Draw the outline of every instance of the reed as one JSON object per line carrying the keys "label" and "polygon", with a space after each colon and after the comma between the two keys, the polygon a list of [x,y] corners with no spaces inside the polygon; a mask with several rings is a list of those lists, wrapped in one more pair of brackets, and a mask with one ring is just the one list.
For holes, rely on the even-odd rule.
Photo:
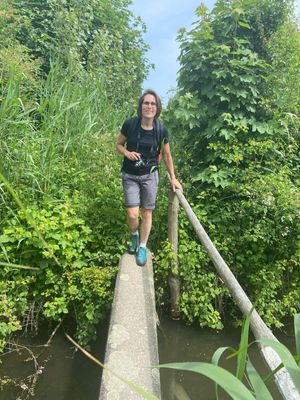
{"label": "reed", "polygon": [[[113,266],[117,265],[123,247],[120,243],[125,223],[121,206],[121,186],[119,180],[119,162],[114,147],[114,140],[125,112],[116,108],[107,98],[101,80],[72,61],[67,66],[57,59],[52,64],[50,73],[45,80],[40,79],[30,91],[26,86],[21,75],[8,74],[0,84],[2,95],[0,99],[0,276],[1,291],[6,291],[7,302],[10,306],[4,327],[0,333],[0,351],[4,347],[9,335],[22,328],[22,321],[33,303],[43,306],[43,315],[39,314],[37,324],[45,318],[59,320],[68,312],[75,322],[80,343],[85,344],[91,339],[95,326],[107,311],[114,274]],[[69,284],[72,279],[78,286],[78,294],[75,300],[70,300]],[[48,291],[49,297],[45,297],[44,292],[49,289],[49,283],[45,283],[48,275],[58,275],[51,283],[53,291]],[[22,295],[16,296],[12,288],[19,283]],[[91,311],[87,316],[86,307],[92,307]],[[56,304],[57,297],[61,300],[61,304]],[[89,273],[91,277],[86,285]]]}
{"label": "reed", "polygon": [[115,109],[107,99],[100,77],[94,76],[71,61],[67,68],[57,59],[52,65],[50,72],[45,81],[41,81],[39,92],[30,98],[22,98],[20,80],[15,80],[13,74],[9,76],[6,89],[6,97],[0,102],[0,114],[1,162],[0,167],[10,182],[38,199],[46,195],[52,197],[58,191],[57,182],[61,182],[60,190],[72,182],[72,176],[89,167],[87,162],[88,154],[94,146],[94,142],[104,134],[111,133],[116,134],[119,126],[124,116],[124,111]]}

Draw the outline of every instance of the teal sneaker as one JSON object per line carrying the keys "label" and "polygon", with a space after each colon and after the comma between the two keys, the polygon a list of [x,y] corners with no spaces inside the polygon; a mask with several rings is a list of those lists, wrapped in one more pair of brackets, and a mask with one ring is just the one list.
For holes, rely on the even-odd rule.
{"label": "teal sneaker", "polygon": [[144,266],[147,262],[147,248],[145,247],[139,247],[138,252],[136,257],[136,261],[137,265],[142,266]]}
{"label": "teal sneaker", "polygon": [[127,249],[127,252],[130,254],[136,254],[138,250],[139,242],[139,235],[135,234],[133,235],[131,235],[131,242]]}

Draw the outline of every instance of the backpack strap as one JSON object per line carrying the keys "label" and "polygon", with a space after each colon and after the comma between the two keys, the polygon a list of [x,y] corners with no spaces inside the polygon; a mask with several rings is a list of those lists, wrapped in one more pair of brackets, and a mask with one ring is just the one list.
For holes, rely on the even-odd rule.
{"label": "backpack strap", "polygon": [[[158,153],[160,153],[162,144],[163,136],[163,125],[159,120],[155,119],[154,122],[154,132],[156,143],[156,144],[158,147]],[[139,117],[132,117],[134,118],[130,118],[130,123],[129,130],[131,135],[133,135],[136,130],[139,129],[140,119]]]}
{"label": "backpack strap", "polygon": [[157,146],[158,144],[159,151],[160,153],[161,149],[163,136],[163,124],[158,120],[154,120],[154,126],[156,138]]}

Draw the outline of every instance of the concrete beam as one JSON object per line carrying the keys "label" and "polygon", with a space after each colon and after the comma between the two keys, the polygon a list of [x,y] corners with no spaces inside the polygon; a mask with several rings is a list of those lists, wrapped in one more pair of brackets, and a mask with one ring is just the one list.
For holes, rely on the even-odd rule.
{"label": "concrete beam", "polygon": [[[152,259],[148,250],[148,261],[146,266],[142,267],[137,266],[134,256],[127,254],[123,255],[120,261],[120,267],[116,282],[105,356],[105,365],[122,377],[140,386],[157,397],[161,398],[159,370],[150,367],[158,364],[157,326],[157,318],[155,306]],[[141,396],[137,394],[106,370],[103,371],[100,392],[100,400],[141,400]]]}

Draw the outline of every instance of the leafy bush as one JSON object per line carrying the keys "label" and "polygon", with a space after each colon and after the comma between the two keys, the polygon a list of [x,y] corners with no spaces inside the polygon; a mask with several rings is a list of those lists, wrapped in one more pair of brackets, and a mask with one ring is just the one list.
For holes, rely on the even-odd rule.
{"label": "leafy bush", "polygon": [[[76,321],[78,338],[86,344],[99,320],[103,318],[110,305],[116,266],[124,248],[125,214],[122,207],[122,192],[119,174],[120,166],[114,147],[114,139],[120,122],[124,117],[121,111],[114,115],[111,104],[101,93],[100,79],[91,81],[89,75],[79,66],[71,65],[65,70],[58,61],[53,66],[48,78],[43,84],[37,97],[39,101],[28,111],[18,99],[19,93],[17,81],[10,77],[7,83],[13,90],[4,97],[0,107],[3,117],[0,128],[0,132],[3,145],[0,150],[1,170],[11,185],[10,194],[3,183],[0,187],[0,215],[3,222],[0,231],[2,253],[0,257],[2,262],[39,268],[38,272],[12,272],[11,267],[5,267],[1,279],[8,276],[11,281],[24,276],[31,276],[30,290],[26,298],[27,313],[32,304],[43,310],[37,319],[42,315],[49,320],[59,321],[67,316]],[[7,321],[21,327],[22,313],[16,311]],[[20,201],[25,204],[19,212],[11,195],[13,188],[17,190]],[[71,296],[68,286],[72,281],[79,290]],[[84,281],[84,275],[89,276],[89,280]],[[94,273],[95,279],[90,278]]]}
{"label": "leafy bush", "polygon": [[[11,333],[22,327],[24,316],[36,308],[36,324],[43,319],[59,322],[66,317],[76,321],[77,336],[83,345],[93,336],[96,323],[103,318],[111,302],[116,266],[124,249],[126,216],[122,206],[122,191],[119,174],[120,166],[114,147],[115,137],[123,120],[134,111],[143,80],[149,67],[145,54],[147,47],[142,38],[144,24],[129,11],[127,1],[119,0],[97,2],[90,0],[83,5],[75,1],[66,4],[56,0],[39,4],[35,0],[23,1],[4,0],[0,6],[0,142],[0,212],[1,226],[0,231],[1,261],[0,282],[3,288],[1,323],[1,347]],[[17,268],[16,265],[31,267],[35,270]],[[21,294],[14,298],[12,287]]]}
{"label": "leafy bush", "polygon": [[[77,217],[74,208],[69,203],[50,205],[45,209],[40,210],[35,207],[27,208],[26,213],[34,223],[34,228],[29,225],[22,210],[15,215],[7,218],[3,225],[3,231],[0,237],[0,243],[3,250],[0,259],[3,263],[16,264],[39,268],[33,271],[12,270],[10,265],[1,270],[1,278],[5,284],[4,278],[8,279],[11,285],[15,286],[14,297],[10,291],[9,296],[4,299],[3,307],[13,303],[11,310],[16,312],[10,316],[6,313],[8,320],[7,324],[3,326],[1,340],[5,340],[9,332],[21,328],[20,320],[32,302],[36,302],[42,309],[42,314],[50,320],[61,321],[67,314],[75,319],[78,339],[85,344],[91,339],[96,324],[103,318],[112,299],[112,287],[116,270],[111,268],[103,268],[96,256],[89,251],[88,246],[92,239],[90,228],[86,226],[83,220]],[[16,296],[16,287],[23,278],[27,286],[21,285],[17,290],[21,292]]]}
{"label": "leafy bush", "polygon": [[[175,156],[185,183],[185,194],[211,238],[268,325],[280,326],[283,316],[293,315],[300,307],[299,297],[295,292],[295,287],[299,286],[299,222],[299,148],[298,115],[288,115],[288,110],[294,112],[297,86],[290,103],[285,96],[283,108],[274,105],[283,86],[279,83],[277,87],[273,80],[274,69],[280,74],[282,57],[285,53],[276,31],[287,20],[289,10],[280,10],[281,2],[275,1],[276,7],[272,9],[279,19],[271,23],[267,15],[270,10],[266,2],[242,3],[217,1],[214,9],[209,13],[201,6],[197,12],[199,18],[191,32],[181,30],[178,37],[181,45],[179,82],[178,92],[169,103],[164,119],[170,130],[175,133]],[[190,289],[184,297],[187,303],[193,296],[193,302],[185,308],[189,319],[203,323],[193,316],[204,311],[208,301],[213,314],[226,308],[237,321],[240,317],[229,297],[219,283],[213,285],[213,294],[211,287],[213,281],[218,282],[211,265],[195,241],[194,235],[185,224],[180,232],[179,247],[183,286],[189,281]],[[269,48],[265,43],[254,43],[253,27],[248,24],[254,15],[263,15],[254,28],[264,23],[269,24],[261,34],[270,40]],[[280,52],[273,65],[268,64],[262,54],[279,48]],[[295,34],[288,43],[296,55],[297,46]],[[298,57],[292,57],[291,76],[298,63]],[[259,54],[253,51],[253,47],[262,49]],[[279,91],[273,93],[270,84]],[[256,35],[255,39],[259,41],[261,37]],[[189,258],[189,266],[185,266]]]}
{"label": "leafy bush", "polygon": [[15,273],[10,276],[1,270],[1,275],[5,277],[5,279],[1,278],[0,283],[1,294],[0,297],[0,352],[2,352],[10,335],[22,329],[22,317],[26,312],[28,308],[27,299],[29,295],[29,288],[33,278],[29,276],[22,276]]}

